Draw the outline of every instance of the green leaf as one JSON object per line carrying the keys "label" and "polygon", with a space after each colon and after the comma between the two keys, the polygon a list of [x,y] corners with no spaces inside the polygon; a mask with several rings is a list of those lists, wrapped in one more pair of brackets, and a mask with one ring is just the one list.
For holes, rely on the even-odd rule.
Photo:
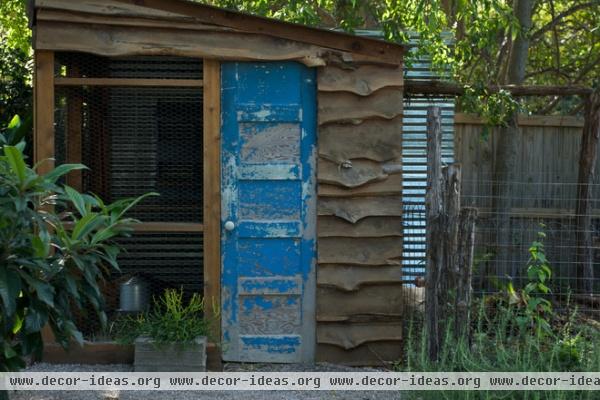
{"label": "green leaf", "polygon": [[159,195],[159,194],[155,192],[151,192],[142,195],[134,199],[130,199],[130,201],[128,205],[122,210],[120,212],[118,215],[118,219],[121,219],[126,212],[143,200],[148,197],[160,196]]}
{"label": "green leaf", "polygon": [[72,232],[72,239],[79,240],[87,235],[95,229],[102,225],[104,221],[97,213],[89,213],[79,220],[76,224]]}
{"label": "green leaf", "polygon": [[19,271],[20,275],[35,291],[39,299],[48,305],[54,307],[54,288],[50,284],[46,282],[30,276],[27,272]]}
{"label": "green leaf", "polygon": [[21,316],[17,315],[15,317],[15,321],[11,330],[12,333],[14,334],[18,334],[20,331],[23,325],[24,320]]}
{"label": "green leaf", "polygon": [[10,344],[6,342],[4,342],[3,345],[3,353],[5,358],[9,359],[14,357],[18,355],[17,354],[16,352]]}
{"label": "green leaf", "polygon": [[115,227],[110,226],[108,227],[103,229],[96,232],[92,238],[91,242],[92,246],[100,243],[117,235],[118,231],[113,228]]}
{"label": "green leaf", "polygon": [[66,185],[64,186],[65,192],[81,216],[85,216],[86,214],[85,200],[79,192],[69,186]]}
{"label": "green leaf", "polygon": [[21,290],[21,282],[17,273],[13,270],[4,266],[0,268],[0,297],[2,300],[8,317],[15,312],[16,306],[16,300]]}
{"label": "green leaf", "polygon": [[48,315],[46,309],[40,304],[36,302],[32,302],[33,306],[30,306],[27,311],[25,319],[25,328],[27,332],[37,332],[41,331],[46,324],[48,320]]}
{"label": "green leaf", "polygon": [[4,146],[4,153],[11,168],[17,177],[21,187],[23,187],[25,183],[26,179],[26,175],[27,167],[24,161],[22,153],[14,146]]}
{"label": "green leaf", "polygon": [[72,171],[77,170],[87,169],[87,167],[81,164],[61,164],[55,168],[51,171],[44,175],[45,179],[53,183],[54,183],[62,176]]}
{"label": "green leaf", "polygon": [[47,243],[39,236],[34,236],[32,239],[32,247],[34,251],[34,256],[38,258],[45,258],[48,254],[49,250],[49,246],[47,246]]}
{"label": "green leaf", "polygon": [[14,115],[7,127],[7,129],[14,129],[18,128],[21,124],[21,120],[19,116],[20,115]]}

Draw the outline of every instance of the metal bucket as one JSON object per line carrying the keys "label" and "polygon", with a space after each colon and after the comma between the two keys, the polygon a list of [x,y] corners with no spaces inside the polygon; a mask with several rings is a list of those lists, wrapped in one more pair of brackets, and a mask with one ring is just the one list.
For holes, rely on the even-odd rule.
{"label": "metal bucket", "polygon": [[119,301],[120,307],[120,311],[129,312],[141,312],[147,310],[149,303],[149,285],[143,278],[135,276],[120,285],[120,297]]}

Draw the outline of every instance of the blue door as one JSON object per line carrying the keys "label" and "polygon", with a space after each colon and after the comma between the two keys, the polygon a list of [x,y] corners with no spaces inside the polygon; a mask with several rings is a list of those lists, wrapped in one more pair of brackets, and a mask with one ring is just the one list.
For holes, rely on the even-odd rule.
{"label": "blue door", "polygon": [[315,274],[316,252],[315,246],[316,206],[315,180],[316,140],[316,94],[315,71],[295,62],[269,62],[265,63],[231,62],[222,64],[222,156],[222,212],[222,307],[223,359],[227,361],[272,362],[312,362],[314,358],[315,334]]}

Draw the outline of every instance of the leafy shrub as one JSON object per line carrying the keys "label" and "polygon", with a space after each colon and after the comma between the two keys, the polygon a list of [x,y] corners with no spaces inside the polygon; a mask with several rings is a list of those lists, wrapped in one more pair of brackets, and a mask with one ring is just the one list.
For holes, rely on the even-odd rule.
{"label": "leafy shrub", "polygon": [[129,344],[133,343],[137,337],[145,336],[152,338],[158,345],[172,343],[190,344],[199,336],[209,336],[211,328],[211,322],[204,319],[205,304],[200,294],[194,293],[186,305],[182,290],[167,289],[159,299],[154,299],[154,305],[150,312],[140,314],[136,317],[128,317],[122,320],[117,328],[117,340],[122,343]]}
{"label": "leafy shrub", "polygon": [[128,235],[135,220],[125,218],[125,213],[146,196],[123,200],[107,205],[98,197],[80,193],[70,187],[57,184],[58,179],[71,171],[86,167],[76,164],[61,165],[44,175],[40,175],[26,163],[23,154],[24,143],[14,146],[4,144],[0,156],[0,370],[17,370],[24,367],[24,356],[40,355],[43,344],[41,336],[42,328],[48,324],[60,345],[67,347],[72,340],[82,343],[82,335],[73,322],[73,311],[91,305],[98,315],[101,322],[105,324],[104,300],[98,284],[111,270],[118,270],[117,259],[119,248],[110,241],[119,235]]}

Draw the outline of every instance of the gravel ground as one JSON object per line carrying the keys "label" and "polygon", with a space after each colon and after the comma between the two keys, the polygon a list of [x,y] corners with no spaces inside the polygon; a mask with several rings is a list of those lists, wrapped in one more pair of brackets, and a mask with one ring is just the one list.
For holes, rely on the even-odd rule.
{"label": "gravel ground", "polygon": [[[206,399],[225,400],[314,400],[320,399],[345,400],[400,400],[400,394],[391,392],[338,391],[238,391],[127,391],[16,391],[10,394],[10,400],[136,400],[140,399],[161,400],[171,399],[178,400]],[[225,364],[224,371],[262,371],[285,372],[302,371],[325,372],[339,372],[376,371],[365,367],[360,369],[324,363],[320,363],[311,368],[299,365],[287,364]],[[30,367],[26,371],[37,372],[51,371],[56,372],[95,372],[109,372],[132,371],[132,365],[54,365],[39,363]]]}

